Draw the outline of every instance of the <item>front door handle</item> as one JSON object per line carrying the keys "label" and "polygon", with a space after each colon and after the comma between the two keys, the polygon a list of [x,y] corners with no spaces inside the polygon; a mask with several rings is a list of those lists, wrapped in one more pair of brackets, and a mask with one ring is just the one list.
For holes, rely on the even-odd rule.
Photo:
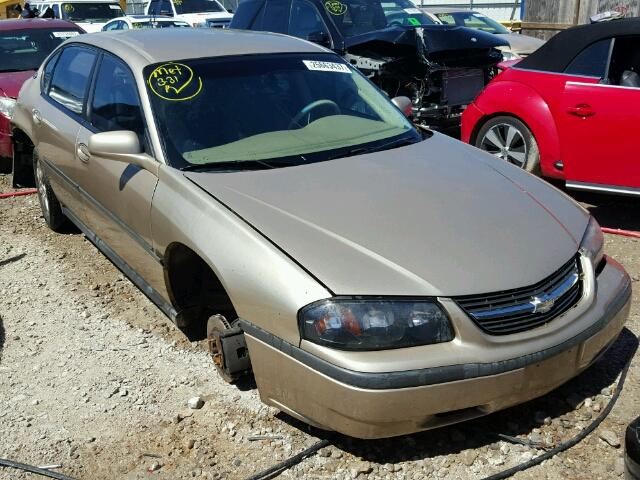
{"label": "front door handle", "polygon": [[40,125],[42,122],[42,118],[40,113],[37,109],[33,109],[32,112],[33,120],[36,125]]}
{"label": "front door handle", "polygon": [[569,114],[583,118],[594,116],[596,113],[589,104],[579,104],[573,107],[569,107],[567,110]]}
{"label": "front door handle", "polygon": [[85,144],[81,143],[77,145],[77,155],[80,160],[85,163],[87,163],[88,162],[90,158],[90,154],[88,148]]}

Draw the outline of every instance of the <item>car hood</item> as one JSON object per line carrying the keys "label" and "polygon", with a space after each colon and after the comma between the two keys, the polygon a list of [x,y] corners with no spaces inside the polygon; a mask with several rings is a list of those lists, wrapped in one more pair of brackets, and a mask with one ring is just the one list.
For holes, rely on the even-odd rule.
{"label": "car hood", "polygon": [[184,173],[188,178],[229,208],[305,268],[335,294],[452,296],[496,291],[531,285],[551,274],[575,255],[588,221],[587,213],[562,193],[541,181],[474,148],[435,133],[432,138],[413,145],[392,150],[281,169],[226,173]]}
{"label": "car hood", "polygon": [[0,92],[9,97],[17,98],[20,90],[25,81],[35,73],[34,69],[26,71],[1,73],[0,74]]}
{"label": "car hood", "polygon": [[519,55],[528,55],[532,53],[545,43],[545,41],[537,38],[519,34],[511,33],[506,34],[497,34],[497,36],[507,41],[509,44],[511,51]]}

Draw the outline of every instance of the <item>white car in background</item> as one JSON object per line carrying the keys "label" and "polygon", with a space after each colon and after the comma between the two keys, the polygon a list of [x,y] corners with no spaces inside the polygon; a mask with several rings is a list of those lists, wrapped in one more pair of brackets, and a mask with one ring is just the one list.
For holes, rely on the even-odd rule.
{"label": "white car in background", "polygon": [[166,16],[185,21],[190,25],[194,27],[215,28],[227,28],[233,17],[232,13],[226,9],[218,0],[151,0],[147,5],[145,9],[145,14],[155,16]]}
{"label": "white car in background", "polygon": [[518,58],[525,57],[532,53],[545,43],[545,41],[537,38],[512,32],[497,21],[481,13],[460,8],[432,7],[422,8],[422,11],[435,21],[445,24],[462,26],[479,30],[494,34],[504,39],[509,43],[509,47],[499,47],[503,54],[504,60],[513,60]]}
{"label": "white car in background", "polygon": [[117,0],[112,1],[96,0],[74,0],[72,1],[35,1],[30,3],[32,8],[37,8],[41,17],[50,7],[53,13],[53,17],[73,22],[83,28],[87,33],[91,33],[100,31],[107,21],[125,15]]}
{"label": "white car in background", "polygon": [[159,17],[143,15],[133,15],[116,18],[110,21],[103,26],[102,31],[126,30],[131,29],[169,28],[174,27],[190,28],[190,25],[184,21],[166,17]]}

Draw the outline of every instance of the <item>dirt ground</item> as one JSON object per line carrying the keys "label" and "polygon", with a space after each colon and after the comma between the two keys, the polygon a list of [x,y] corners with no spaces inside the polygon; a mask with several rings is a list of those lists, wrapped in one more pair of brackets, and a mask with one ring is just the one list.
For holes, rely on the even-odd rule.
{"label": "dirt ground", "polygon": [[[515,475],[515,479],[611,479],[622,475],[622,438],[626,424],[640,413],[640,364],[636,347],[640,326],[640,240],[607,234],[607,253],[622,263],[634,278],[634,302],[626,330],[607,354],[584,374],[540,399],[471,422],[391,440],[361,441],[313,430],[260,403],[255,385],[249,380],[235,387],[218,380],[203,342],[190,342],[89,242],[76,231],[57,235],[45,227],[35,195],[0,200],[0,457],[37,465],[61,464],[59,471],[80,479],[242,479],[264,469],[325,437],[332,445],[283,474],[281,478],[400,478],[479,479],[542,454],[541,450],[500,440],[501,433],[552,445],[572,437],[589,424],[607,404],[620,371],[629,358],[634,357],[621,397],[609,417],[580,444],[532,469]],[[640,202],[611,197],[583,196],[579,198],[604,226],[640,230]],[[18,471],[0,468],[0,480],[34,478]],[[196,395],[206,400],[203,409],[189,410],[186,402]],[[0,176],[0,192],[11,191],[7,177]],[[251,440],[255,434],[268,439]]]}

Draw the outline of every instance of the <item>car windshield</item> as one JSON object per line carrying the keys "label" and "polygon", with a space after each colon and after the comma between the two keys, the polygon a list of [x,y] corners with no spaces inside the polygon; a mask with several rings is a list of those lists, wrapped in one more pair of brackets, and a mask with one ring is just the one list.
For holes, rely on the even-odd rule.
{"label": "car windshield", "polygon": [[422,138],[398,109],[372,84],[359,72],[332,54],[276,54],[265,56],[250,56],[189,60],[152,65],[145,68],[144,75],[157,126],[170,164],[178,168],[210,170],[272,168],[308,163],[388,148],[406,142],[415,142]]}
{"label": "car windshield", "polygon": [[329,0],[323,4],[336,26],[346,38],[384,29],[388,27],[399,26],[412,27],[436,24],[428,16],[408,0],[392,0],[388,1],[374,0]]}
{"label": "car windshield", "polygon": [[177,14],[185,14],[205,12],[224,12],[226,11],[222,5],[216,0],[174,0],[174,4]]}
{"label": "car windshield", "polygon": [[462,26],[480,30],[494,34],[506,34],[511,33],[509,30],[498,22],[480,13],[474,12],[455,12],[451,13],[440,13],[436,14],[439,20],[445,24]]}
{"label": "car windshield", "polygon": [[131,27],[134,29],[146,29],[159,28],[178,27],[176,28],[185,27],[190,27],[186,22],[178,21],[161,21],[157,20],[155,21],[133,22]]}
{"label": "car windshield", "polygon": [[66,39],[79,34],[78,29],[60,28],[54,29],[33,29],[13,31],[4,31],[0,32],[0,72],[37,70],[44,60],[51,52],[55,48]]}
{"label": "car windshield", "polygon": [[93,3],[77,2],[75,3],[63,3],[61,7],[62,9],[62,17],[67,20],[74,22],[102,22],[125,15],[118,3]]}

